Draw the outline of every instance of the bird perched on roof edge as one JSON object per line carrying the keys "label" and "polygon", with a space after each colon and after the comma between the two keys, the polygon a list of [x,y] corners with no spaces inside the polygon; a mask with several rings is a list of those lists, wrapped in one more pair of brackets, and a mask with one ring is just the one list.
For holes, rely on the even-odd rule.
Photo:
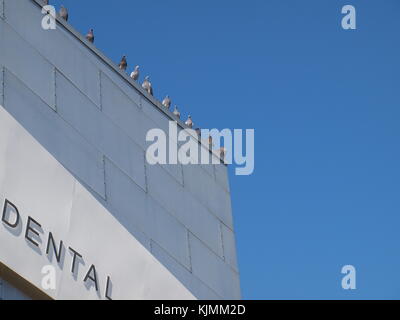
{"label": "bird perched on roof edge", "polygon": [[121,60],[121,61],[119,65],[120,70],[126,71],[128,65],[127,63],[127,59],[126,55],[124,55]]}
{"label": "bird perched on roof edge", "polygon": [[139,66],[137,65],[134,70],[131,74],[130,76],[133,80],[137,81],[139,78],[140,73]]}
{"label": "bird perched on roof edge", "polygon": [[151,84],[149,76],[146,76],[142,85],[142,88],[148,92],[149,94],[153,96],[153,91],[152,84]]}
{"label": "bird perched on roof edge", "polygon": [[89,42],[94,43],[95,38],[94,35],[94,30],[92,29],[91,28],[86,36],[86,38]]}
{"label": "bird perched on roof edge", "polygon": [[187,121],[185,123],[188,127],[192,129],[193,127],[193,123],[192,118],[189,114]]}
{"label": "bird perched on roof edge", "polygon": [[62,4],[59,12],[59,17],[65,20],[66,21],[68,21],[69,15],[68,11]]}
{"label": "bird perched on roof edge", "polygon": [[162,105],[168,109],[170,108],[171,104],[171,100],[169,96],[170,95],[167,95],[162,102]]}

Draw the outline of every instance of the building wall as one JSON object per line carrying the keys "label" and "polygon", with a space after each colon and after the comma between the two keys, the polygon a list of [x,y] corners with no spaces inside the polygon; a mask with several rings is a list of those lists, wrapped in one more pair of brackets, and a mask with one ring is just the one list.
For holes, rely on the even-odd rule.
{"label": "building wall", "polygon": [[[41,27],[42,14],[36,0],[0,0],[0,78],[2,85],[0,105],[17,121],[94,196],[101,205],[116,218],[121,225],[146,248],[198,299],[240,299],[240,288],[227,168],[223,165],[206,165],[186,166],[176,165],[150,166],[145,162],[146,134],[149,129],[161,128],[168,132],[168,122],[171,118],[171,114],[160,108],[160,103],[145,93],[93,46],[87,43],[67,24],[59,21],[56,30],[45,31]],[[29,105],[21,103],[21,96],[27,101],[32,101]]]}

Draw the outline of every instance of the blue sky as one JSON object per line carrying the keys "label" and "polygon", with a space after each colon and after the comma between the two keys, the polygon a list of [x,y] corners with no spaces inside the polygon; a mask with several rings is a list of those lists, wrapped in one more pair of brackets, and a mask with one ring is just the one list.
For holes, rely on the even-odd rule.
{"label": "blue sky", "polygon": [[[250,299],[400,299],[400,125],[400,39],[400,2],[396,0],[258,0],[238,1],[214,0],[192,1],[177,0],[142,1],[122,0],[111,2],[111,8],[103,1],[52,0],[58,6],[62,3],[70,10],[70,24],[85,34],[90,27],[95,29],[97,47],[117,63],[123,54],[128,54],[129,70],[139,63],[144,74],[151,76],[156,96],[161,99],[168,93],[180,108],[184,118],[190,113],[197,125],[206,128],[254,128],[256,136],[256,161],[254,175],[247,177],[235,177],[231,168],[231,184],[243,298]],[[341,287],[341,267],[349,263],[357,268],[357,290],[345,292]],[[346,31],[341,28],[341,8],[348,3],[357,9],[357,30]]]}

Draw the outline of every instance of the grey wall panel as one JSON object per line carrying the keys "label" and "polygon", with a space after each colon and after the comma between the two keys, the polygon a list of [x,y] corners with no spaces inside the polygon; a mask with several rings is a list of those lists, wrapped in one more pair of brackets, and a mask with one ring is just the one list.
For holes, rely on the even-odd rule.
{"label": "grey wall panel", "polygon": [[219,300],[224,299],[217,294],[208,286],[180,264],[174,259],[163,249],[156,243],[152,242],[151,245],[151,251],[154,256],[164,265],[171,271],[173,275],[179,279],[182,283],[186,287],[192,292],[197,299],[204,300]]}
{"label": "grey wall panel", "polygon": [[237,259],[235,235],[232,230],[225,226],[226,225],[221,224],[221,228],[223,243],[224,258],[227,264],[228,263],[235,271],[239,272],[238,264]]}
{"label": "grey wall panel", "polygon": [[151,228],[149,230],[152,239],[162,247],[179,262],[188,269],[190,269],[189,246],[187,229],[165,210],[152,198],[148,197],[147,206],[147,214],[152,220]]}
{"label": "grey wall panel", "polygon": [[124,94],[121,91],[108,77],[102,74],[101,86],[102,90],[102,108],[103,112],[122,128],[126,133],[144,149],[146,146],[146,135],[149,130],[157,127],[155,123],[150,120],[141,110],[137,104],[136,104]]}
{"label": "grey wall panel", "polygon": [[82,50],[82,46],[66,31],[60,26],[55,30],[46,30],[42,29],[41,24],[43,17],[39,8],[31,1],[9,0],[5,0],[5,10],[7,18],[7,23],[29,43],[43,56],[60,70],[90,98],[96,105],[100,106],[100,76],[98,68],[88,59],[86,54]]}
{"label": "grey wall panel", "polygon": [[230,192],[230,188],[228,174],[228,167],[222,164],[217,164],[219,165],[215,165],[215,174],[217,183],[221,185],[226,191]]}
{"label": "grey wall panel", "polygon": [[222,244],[219,221],[186,190],[180,185],[158,165],[153,166],[147,165],[147,174],[148,188],[150,196],[154,198],[172,214],[192,232],[202,239],[213,250],[222,257]]}
{"label": "grey wall panel", "polygon": [[0,32],[4,32],[2,46],[2,57],[4,65],[25,83],[33,91],[51,107],[55,109],[54,67],[40,55],[37,51],[21,38],[18,34],[14,32],[8,24],[3,24],[4,28]]}
{"label": "grey wall panel", "polygon": [[199,238],[215,253],[221,257],[223,256],[221,231],[219,227],[220,221],[204,206],[189,192],[185,189],[183,201],[183,210],[179,211],[179,219],[187,226],[189,230]]}
{"label": "grey wall panel", "polygon": [[160,164],[160,167],[164,169],[167,172],[181,185],[183,185],[183,172],[182,165],[180,164]]}
{"label": "grey wall panel", "polygon": [[241,299],[240,292],[239,275],[219,257],[206,248],[206,246],[198,239],[191,234],[189,237],[191,252],[193,274],[203,281],[217,293],[226,299]]}
{"label": "grey wall panel", "polygon": [[[148,118],[152,120],[154,124],[154,128],[161,129],[166,134],[167,140],[169,137],[169,125],[170,119],[166,117],[166,115],[160,111],[152,104],[146,99],[142,97],[142,101],[141,103],[143,112],[147,115]],[[183,184],[183,180],[182,165],[178,163],[179,164],[168,165],[170,164],[162,164],[161,166],[167,171],[181,184]],[[176,144],[177,140],[177,137],[171,137]],[[169,155],[169,151],[167,148],[167,158]],[[146,146],[150,146],[151,142],[146,144]]]}
{"label": "grey wall panel", "polygon": [[[182,165],[179,163],[175,164],[171,164],[165,163],[167,164],[156,164],[158,165],[171,175],[171,177],[175,179],[182,187],[183,185],[183,172]],[[150,161],[153,163],[156,162],[152,154],[150,153],[146,153],[146,163],[148,159]],[[168,150],[166,156],[168,160],[169,154]]]}
{"label": "grey wall panel", "polygon": [[4,107],[57,159],[69,170],[78,176],[83,180],[95,191],[105,197],[103,156],[93,147],[86,142],[77,132],[70,127],[51,109],[33,93],[19,80],[6,69],[4,76]]}
{"label": "grey wall panel", "polygon": [[148,191],[151,196],[159,201],[161,205],[173,214],[179,214],[179,212],[184,210],[183,206],[184,192],[183,187],[164,170],[158,165],[152,165],[146,164],[146,172],[148,187]]}
{"label": "grey wall panel", "polygon": [[200,166],[205,170],[207,174],[209,174],[214,180],[215,178],[215,172],[214,165],[212,164],[201,164]]}
{"label": "grey wall panel", "polygon": [[166,115],[146,99],[146,98],[142,97],[141,102],[142,109],[145,114],[156,124],[157,124],[157,128],[162,129],[167,135],[169,131],[169,123],[170,119],[166,117]]}
{"label": "grey wall panel", "polygon": [[[6,23],[5,24],[4,20],[0,19],[0,42],[1,44],[4,43],[4,27]],[[3,66],[4,64],[4,54],[3,50],[0,50],[0,66]]]}
{"label": "grey wall panel", "polygon": [[4,68],[0,62],[0,105],[2,106],[4,103]]}
{"label": "grey wall panel", "polygon": [[207,174],[204,174],[204,170],[199,165],[183,165],[184,181],[185,187],[204,205],[213,213],[217,216],[228,226],[233,229],[232,213],[230,196],[227,191],[220,186],[216,184],[214,179]]}
{"label": "grey wall panel", "polygon": [[187,232],[184,226],[159,205],[141,189],[126,175],[112,163],[107,158],[105,162],[106,168],[106,180],[107,202],[110,206],[110,210],[119,221],[130,232],[135,235],[135,229],[138,228],[150,238],[157,242],[181,263],[190,269]]}
{"label": "grey wall panel", "polygon": [[110,210],[113,214],[126,229],[131,232],[133,227],[137,226],[141,231],[145,232],[150,229],[151,219],[146,214],[146,202],[147,194],[130,178],[125,174],[114,164],[106,158],[105,161],[106,195],[107,203],[110,207]]}
{"label": "grey wall panel", "polygon": [[[95,56],[86,49],[88,56],[93,62],[95,64],[101,69],[101,86],[103,85],[102,81],[106,78],[106,81],[110,81],[117,87],[137,106],[141,109],[141,97],[137,90],[129,83],[113,70],[102,61]],[[119,72],[124,73],[123,70]]]}
{"label": "grey wall panel", "polygon": [[56,79],[57,97],[57,111],[61,116],[65,120],[81,133],[84,138],[106,155],[112,161],[134,180],[143,190],[146,190],[144,156],[144,151],[118,127],[108,118],[83,94],[68,80],[57,71]]}

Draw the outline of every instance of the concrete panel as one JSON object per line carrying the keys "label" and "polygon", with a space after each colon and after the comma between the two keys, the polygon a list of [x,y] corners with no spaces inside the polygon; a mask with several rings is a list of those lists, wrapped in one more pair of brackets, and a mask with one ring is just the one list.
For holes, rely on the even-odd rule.
{"label": "concrete panel", "polygon": [[109,205],[109,210],[127,230],[136,236],[136,230],[140,230],[148,237],[155,240],[157,242],[181,263],[188,268],[190,268],[187,233],[186,229],[171,215],[144,192],[126,175],[112,163],[107,159],[105,160],[107,201]]}
{"label": "concrete panel", "polygon": [[145,150],[146,146],[146,135],[149,130],[157,127],[141,110],[137,104],[136,104],[130,99],[106,76],[102,73],[101,78],[102,76],[101,85],[102,91],[101,95],[102,99],[102,111],[119,126],[135,141]]}
{"label": "concrete panel", "polygon": [[[212,164],[207,164],[209,165],[203,164],[201,164],[201,166],[207,173],[208,174],[214,179],[215,179],[215,172],[214,165]],[[201,161],[200,159],[199,162]]]}
{"label": "concrete panel", "polygon": [[191,251],[192,267],[193,274],[205,283],[218,294],[226,299],[241,299],[240,290],[239,275],[232,269],[219,257],[210,250],[198,239],[194,236],[190,234],[189,239]]}
{"label": "concrete panel", "polygon": [[187,229],[165,210],[161,206],[157,204],[155,200],[149,197],[147,203],[147,215],[151,220],[150,230],[149,231],[152,239],[162,247],[180,263],[188,269],[190,269],[189,247]]}
{"label": "concrete panel", "polygon": [[[3,19],[0,19],[0,42],[1,44],[4,43],[4,27],[5,23]],[[3,50],[0,50],[0,66],[3,66],[4,64],[4,57],[3,59],[4,54]]]}
{"label": "concrete panel", "polygon": [[185,190],[184,194],[183,205],[184,210],[180,211],[179,219],[186,225],[191,232],[199,238],[215,253],[221,257],[223,256],[221,231],[219,226],[220,222],[214,215],[210,213],[206,207],[201,204],[197,199],[195,199],[191,193]]}
{"label": "concrete panel", "polygon": [[159,166],[165,170],[167,172],[181,185],[183,185],[183,172],[182,165],[180,164],[174,164],[176,165],[170,164],[160,164]]}
{"label": "concrete panel", "polygon": [[146,172],[148,188],[148,192],[150,196],[157,200],[160,204],[172,214],[179,217],[180,212],[184,210],[183,206],[184,192],[183,187],[164,170],[158,165],[150,165],[146,164]]}
{"label": "concrete panel", "polygon": [[180,264],[174,259],[164,250],[156,243],[152,242],[151,245],[151,252],[175,277],[180,280],[183,285],[189,290],[190,290],[195,297],[200,300],[220,300],[223,298],[218,295],[210,288]]}
{"label": "concrete panel", "polygon": [[[150,238],[137,225],[130,224],[129,227],[129,231],[144,247],[150,251]],[[98,195],[96,192],[92,191],[90,187],[83,181],[77,177],[75,177],[80,184],[89,191],[99,204],[100,204],[105,208],[107,208],[109,212],[114,212],[115,208],[113,208],[107,200]],[[106,163],[110,164],[110,160],[106,159],[105,158],[105,163]],[[119,169],[118,173],[122,173],[123,172]],[[115,165],[111,163],[114,167],[116,169]],[[118,215],[118,213],[115,214]]]}
{"label": "concrete panel", "polygon": [[109,210],[126,229],[133,234],[138,229],[144,233],[151,228],[151,218],[146,214],[147,204],[147,198],[146,194],[136,183],[113,164],[110,160],[106,158],[105,161],[106,197],[109,206]]}
{"label": "concrete panel", "polygon": [[[51,63],[57,67],[68,78],[97,105],[100,106],[100,76],[98,68],[91,62],[83,51],[82,45],[67,31],[61,25],[57,25],[57,30],[44,30],[41,26],[42,16],[40,8],[31,1],[25,1],[5,0],[6,21],[28,42],[43,56]],[[31,60],[27,59],[28,63]]]}
{"label": "concrete panel", "polygon": [[225,225],[221,224],[221,229],[223,242],[224,256],[225,261],[237,272],[239,272],[237,259],[235,235],[232,231],[232,230],[226,227]]}
{"label": "concrete panel", "polygon": [[101,82],[105,77],[121,90],[123,94],[124,94],[135,104],[139,107],[141,107],[141,99],[140,95],[136,89],[117,73],[102,61],[96,56],[91,53],[87,51],[89,58],[100,68],[102,73],[101,78]]}
{"label": "concrete panel", "polygon": [[161,111],[148,100],[142,96],[141,100],[141,104],[143,112],[157,125],[157,128],[162,129],[168,136],[169,127],[169,123],[170,119]]}
{"label": "concrete panel", "polygon": [[61,163],[74,174],[78,176],[84,181],[96,192],[105,197],[103,156],[90,145],[41,100],[28,89],[24,84],[7,70],[4,75],[4,108],[22,125]]}
{"label": "concrete panel", "polygon": [[3,33],[2,38],[2,59],[5,67],[14,73],[19,78],[36,94],[52,108],[55,109],[55,82],[54,67],[47,61],[32,47],[16,33],[11,29],[9,25],[5,23],[4,28],[0,31]]}
{"label": "concrete panel", "polygon": [[148,191],[151,197],[155,199],[192,232],[201,239],[216,253],[222,257],[222,244],[220,228],[218,219],[213,215],[202,205],[186,190],[179,184],[166,172],[158,165],[153,166],[147,165],[146,169],[147,173]]}
{"label": "concrete panel", "polygon": [[200,165],[183,165],[184,184],[187,189],[204,205],[214,214],[220,219],[229,227],[233,229],[233,224],[230,194],[220,186],[216,184],[214,179],[207,174],[206,175]]}
{"label": "concrete panel", "polygon": [[217,164],[219,165],[215,165],[215,174],[217,183],[221,185],[227,192],[230,192],[229,178],[228,175],[228,167],[222,164]]}
{"label": "concrete panel", "polygon": [[[143,231],[139,225],[129,224],[129,231],[149,252],[150,250],[150,238]],[[75,177],[80,184],[90,192],[92,196],[96,199],[96,201],[109,211],[114,213],[113,216],[119,216],[119,213],[115,211],[116,209],[112,207],[110,203],[106,199],[99,196],[96,192],[92,191],[90,187],[83,181],[76,177]],[[105,164],[114,166],[114,169],[117,170],[119,174],[123,174],[121,170],[120,170],[113,164],[107,159],[105,159]],[[124,226],[127,230],[128,227]]]}
{"label": "concrete panel", "polygon": [[57,71],[56,79],[57,99],[57,111],[64,119],[81,133],[88,141],[102,152],[128,175],[144,190],[146,190],[144,155],[144,151],[119,128],[115,125],[83,94],[68,80]]}
{"label": "concrete panel", "polygon": [[[170,120],[165,114],[158,110],[156,106],[149,102],[146,98],[142,97],[142,103],[141,101],[143,113],[147,115],[147,117],[151,120],[154,125],[153,127],[163,130],[166,135],[167,139],[169,138],[169,122]],[[171,164],[161,164],[161,167],[169,173],[183,186],[183,181],[182,164],[177,164],[173,165]],[[169,151],[167,147],[167,157],[169,157]],[[174,141],[177,141],[176,137],[173,137]],[[147,143],[146,146],[147,147],[152,143]]]}
{"label": "concrete panel", "polygon": [[[4,67],[3,67],[0,62],[0,105],[3,106],[4,104]],[[1,42],[1,38],[0,40]]]}

